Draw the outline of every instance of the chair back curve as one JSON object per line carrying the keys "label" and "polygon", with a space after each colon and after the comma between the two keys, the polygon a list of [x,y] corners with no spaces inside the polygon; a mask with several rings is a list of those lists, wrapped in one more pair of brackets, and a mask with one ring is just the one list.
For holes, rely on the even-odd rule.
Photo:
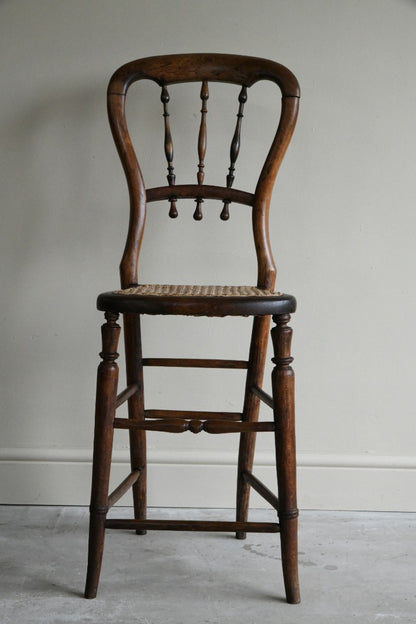
{"label": "chair back curve", "polygon": [[[196,203],[194,219],[199,220],[203,218],[202,207],[203,199],[217,199],[223,202],[221,220],[229,219],[229,206],[231,202],[251,206],[253,230],[258,269],[257,286],[264,289],[274,289],[276,271],[270,245],[268,219],[271,194],[278,170],[291,138],[296,123],[300,93],[298,83],[294,75],[283,65],[270,60],[240,55],[193,53],[149,57],[130,62],[120,67],[111,77],[107,91],[108,114],[113,137],[126,175],[130,200],[130,215],[127,239],[120,266],[121,286],[125,288],[138,284],[138,260],[144,229],[147,204],[153,201],[168,200],[170,204],[169,216],[175,218],[178,214],[175,202],[182,198],[193,198]],[[278,126],[259,177],[254,194],[233,188],[235,167],[240,148],[242,121],[249,88],[260,80],[267,80],[274,83],[281,89],[282,101]],[[164,148],[168,173],[166,186],[147,189],[140,168],[127,126],[125,111],[125,100],[129,87],[135,82],[145,78],[160,85],[162,114],[164,119]],[[237,119],[230,147],[230,159],[225,186],[204,185],[204,164],[207,142],[207,126],[206,121],[210,82],[229,83],[240,86],[237,107]],[[173,160],[174,150],[169,117],[169,85],[189,82],[200,82],[201,115],[197,143],[196,184],[176,184],[176,179]]]}

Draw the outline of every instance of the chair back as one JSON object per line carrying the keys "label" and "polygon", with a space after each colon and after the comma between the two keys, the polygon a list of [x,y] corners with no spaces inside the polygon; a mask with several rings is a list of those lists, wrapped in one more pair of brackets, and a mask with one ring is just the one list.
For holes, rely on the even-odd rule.
{"label": "chair back", "polygon": [[[269,240],[269,209],[272,190],[278,170],[291,138],[296,122],[300,94],[297,79],[286,67],[273,61],[246,56],[222,54],[177,54],[151,57],[133,61],[122,66],[113,74],[108,87],[108,112],[112,132],[126,176],[130,199],[130,216],[128,234],[120,268],[122,289],[138,284],[138,262],[145,222],[147,204],[155,201],[166,200],[170,203],[169,216],[174,219],[178,216],[177,201],[183,198],[192,198],[197,202],[193,216],[197,222],[203,218],[202,205],[205,199],[216,199],[223,202],[220,218],[225,221],[230,218],[230,203],[252,206],[253,233],[257,258],[257,284],[259,288],[274,289],[276,271]],[[167,186],[146,188],[126,122],[125,101],[129,87],[135,82],[144,79],[154,81],[161,89],[161,106],[164,122],[164,149],[167,165]],[[274,82],[281,91],[282,103],[276,131],[253,194],[233,187],[236,167],[240,149],[244,111],[248,98],[249,88],[262,79]],[[231,139],[229,164],[224,186],[204,185],[207,142],[207,118],[210,82],[230,83],[238,86],[237,119]],[[169,107],[170,97],[169,88],[171,84],[200,82],[200,114],[199,131],[196,140],[198,159],[195,169],[196,182],[192,184],[176,184],[174,161],[174,145],[171,131]]]}

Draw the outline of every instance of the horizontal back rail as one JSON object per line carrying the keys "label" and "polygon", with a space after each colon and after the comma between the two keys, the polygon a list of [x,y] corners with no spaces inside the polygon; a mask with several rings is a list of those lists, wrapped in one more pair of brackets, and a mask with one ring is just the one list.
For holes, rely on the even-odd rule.
{"label": "horizontal back rail", "polygon": [[254,206],[254,194],[236,189],[229,188],[211,185],[206,185],[188,184],[186,185],[181,185],[157,187],[146,190],[146,198],[148,203],[158,201],[175,199],[194,199],[198,198],[209,199],[216,199],[222,201],[228,201],[249,206]]}

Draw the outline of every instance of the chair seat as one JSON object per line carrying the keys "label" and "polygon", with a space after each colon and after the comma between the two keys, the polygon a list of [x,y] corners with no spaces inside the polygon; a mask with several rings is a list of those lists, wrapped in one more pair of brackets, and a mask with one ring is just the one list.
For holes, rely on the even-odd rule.
{"label": "chair seat", "polygon": [[144,284],[126,289],[103,293],[99,295],[97,302],[97,308],[102,311],[110,311],[120,313],[130,313],[205,316],[237,316],[270,315],[293,313],[296,308],[296,301],[293,296],[251,286],[161,285]]}

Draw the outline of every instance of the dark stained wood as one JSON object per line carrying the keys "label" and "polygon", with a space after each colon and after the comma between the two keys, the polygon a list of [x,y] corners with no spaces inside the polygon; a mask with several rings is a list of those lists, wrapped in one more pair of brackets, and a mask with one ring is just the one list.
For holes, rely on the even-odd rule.
{"label": "dark stained wood", "polygon": [[251,522],[243,523],[224,521],[206,521],[184,520],[149,520],[140,521],[125,519],[108,519],[105,524],[106,528],[127,530],[139,527],[148,530],[187,531],[206,531],[229,532],[237,530],[243,530],[248,532],[263,533],[279,533],[279,524],[267,522]]}
{"label": "dark stained wood", "polygon": [[225,421],[210,421],[205,423],[203,429],[208,433],[214,434],[231,433],[254,432],[269,432],[275,430],[275,422],[233,422],[229,423]]}
{"label": "dark stained wood", "polygon": [[[295,126],[298,108],[299,88],[296,78],[286,67],[272,61],[247,56],[199,53],[195,54],[173,55],[146,58],[128,63],[115,72],[108,85],[108,108],[110,123],[117,148],[122,161],[128,184],[130,196],[130,219],[129,232],[121,265],[121,278],[123,287],[138,282],[137,267],[143,232],[146,209],[146,191],[143,179],[132,144],[125,118],[125,98],[129,87],[138,80],[147,79],[153,80],[163,88],[170,84],[195,81],[203,81],[228,82],[249,87],[261,80],[269,80],[278,85],[282,93],[282,108],[280,122],[264,165],[255,193],[255,202],[253,210],[253,227],[258,263],[258,286],[265,288],[273,288],[276,272],[269,242],[268,223],[268,214],[271,195],[274,181]],[[168,150],[169,158],[174,155]]]}
{"label": "dark stained wood", "polygon": [[[110,292],[99,295],[97,307],[105,311],[107,322],[103,327],[102,361],[98,369],[88,569],[85,596],[92,599],[96,595],[102,558],[105,528],[131,528],[141,535],[149,529],[180,530],[235,531],[237,537],[242,538],[249,532],[281,532],[282,562],[287,602],[298,602],[296,474],[293,371],[291,367],[289,316],[296,308],[296,300],[290,294],[242,297],[182,296],[141,296]],[[177,217],[176,201],[180,198],[196,199],[195,219],[202,218],[202,201],[219,200],[225,203],[220,218],[228,219],[230,202],[251,207],[253,234],[257,260],[257,288],[274,291],[276,271],[269,239],[269,210],[273,185],[294,129],[298,112],[299,88],[296,79],[288,69],[273,61],[238,55],[206,54],[184,54],[152,57],[131,62],[118,69],[110,80],[107,99],[110,125],[127,181],[130,201],[129,228],[120,267],[121,287],[125,289],[139,284],[138,263],[148,203],[162,200],[170,202],[170,217]],[[238,470],[236,522],[146,520],[146,430],[219,434],[236,432],[240,434]],[[254,316],[248,361],[204,359],[142,358],[140,330],[140,314],[170,314],[216,316]],[[145,409],[143,386],[143,365],[247,369],[243,413]],[[125,100],[130,85],[139,80],[152,80],[160,86],[164,121],[164,148],[168,172],[168,186],[146,189],[125,119]],[[232,188],[241,144],[241,128],[248,88],[261,80],[271,81],[281,89],[282,104],[278,126],[253,193]],[[176,185],[173,161],[174,153],[169,114],[169,85],[182,82],[197,82],[201,84],[201,116],[198,138],[198,159],[197,184]],[[230,164],[225,186],[204,185],[207,142],[208,82],[222,82],[238,85],[240,89],[237,119],[230,149]],[[252,474],[256,435],[260,431],[275,431],[279,499]],[[129,430],[131,465],[131,474],[108,496],[112,441],[114,428]],[[280,523],[248,523],[248,506],[251,487],[278,510]],[[116,322],[119,313],[123,313],[126,360],[127,388],[117,396],[118,369],[115,359],[120,328]],[[134,520],[105,520],[108,509],[130,488],[133,488]],[[262,390],[262,385],[271,314],[276,325],[272,332],[275,367],[272,376],[273,399]],[[258,422],[260,399],[273,406],[274,422]],[[115,418],[115,408],[128,400],[128,418]]]}
{"label": "dark stained wood", "polygon": [[256,187],[255,198],[252,215],[253,232],[257,256],[258,274],[257,283],[258,287],[268,289],[274,287],[276,276],[276,269],[271,248],[269,236],[269,213],[271,196],[275,179],[293,133],[297,118],[299,102],[298,98],[283,98],[280,122],[266,160],[264,164]]}
{"label": "dark stained wood", "polygon": [[227,360],[207,359],[161,358],[142,358],[143,366],[177,367],[204,368],[233,369],[247,369],[248,365],[248,362],[243,360]]}
{"label": "dark stained wood", "polygon": [[[205,174],[204,172],[205,162],[205,157],[207,146],[207,127],[206,123],[207,107],[207,101],[209,97],[208,81],[203,81],[201,88],[200,97],[202,101],[201,116],[201,120],[198,138],[198,154],[199,158],[197,178],[198,185],[203,185]],[[201,196],[198,196],[196,200],[196,206],[193,218],[196,220],[201,220],[203,216],[202,211],[202,204],[204,200]]]}
{"label": "dark stained wood", "polygon": [[142,174],[128,131],[125,113],[125,98],[109,94],[107,100],[109,121],[112,133],[124,170],[129,191],[130,203],[129,227],[123,255],[120,264],[121,287],[126,288],[133,283],[137,283],[137,271],[139,255],[143,238],[146,210],[146,191]]}
{"label": "dark stained wood", "polygon": [[184,82],[198,82],[203,80],[251,86],[260,80],[269,80],[277,84],[284,97],[300,97],[300,89],[296,78],[290,70],[277,62],[266,59],[241,55],[210,53],[187,53],[148,57],[132,61],[120,67],[113,75],[109,83],[108,94],[115,94],[125,96],[129,87],[138,80],[147,79],[152,80],[161,86]]}
{"label": "dark stained wood", "polygon": [[192,199],[199,196],[205,199],[229,200],[239,204],[250,206],[254,205],[255,195],[241,190],[209,185],[204,185],[200,187],[194,184],[189,184],[185,185],[175,185],[174,189],[167,187],[157,187],[146,190],[146,197],[148,203],[156,201],[166,200],[173,197],[178,198],[188,198]]}
{"label": "dark stained wood", "polygon": [[108,499],[108,508],[110,508],[131,488],[136,482],[140,476],[141,472],[140,470],[136,470],[131,472],[109,496]]}
{"label": "dark stained wood", "polygon": [[256,387],[255,385],[251,387],[251,392],[261,399],[260,400],[270,407],[273,408],[274,404],[273,403],[273,398],[267,393],[263,390],[257,386]]}
{"label": "dark stained wood", "polygon": [[105,314],[106,322],[102,327],[102,351],[99,356],[103,359],[98,368],[97,380],[95,422],[93,466],[90,513],[90,523],[88,561],[88,566],[85,590],[85,597],[90,599],[96,596],[102,561],[104,542],[105,521],[108,508],[108,492],[113,436],[113,425],[116,408],[116,400],[118,377],[118,367],[116,360],[118,356],[117,349],[120,331],[120,327],[117,323],[118,315],[108,312]]}
{"label": "dark stained wood", "polygon": [[[144,392],[142,359],[140,315],[123,314],[127,384],[132,385],[137,385],[138,391],[128,399],[128,418],[134,420],[144,420]],[[129,429],[130,461],[132,471],[139,470],[141,474],[140,479],[133,484],[132,491],[133,495],[134,515],[136,519],[145,519],[147,511],[147,463],[146,440],[146,431]]]}
{"label": "dark stained wood", "polygon": [[276,313],[282,314],[294,312],[296,308],[296,301],[293,296],[284,294],[279,295],[239,296],[211,296],[203,295],[199,296],[139,295],[134,295],[115,292],[101,293],[97,300],[97,309],[102,310],[110,310],[140,314],[146,314],[208,316],[266,316]]}
{"label": "dark stained wood", "polygon": [[[163,113],[165,128],[164,146],[166,159],[168,164],[168,172],[167,179],[170,187],[175,185],[176,177],[174,173],[173,160],[174,153],[173,142],[171,134],[169,118],[168,104],[170,100],[170,97],[166,85],[162,87],[161,99],[163,106]],[[170,207],[169,216],[175,219],[178,215],[175,199],[170,199]]]}
{"label": "dark stained wood", "polygon": [[196,206],[195,210],[193,214],[193,220],[198,221],[202,220],[203,216],[202,209],[202,204],[205,200],[200,196],[194,201],[196,202]]}
{"label": "dark stained wood", "polygon": [[114,423],[114,427],[118,429],[132,429],[146,431],[163,431],[173,433],[182,433],[186,431],[190,431],[194,433],[198,433],[202,431],[212,434],[239,433],[244,432],[266,432],[275,431],[275,424],[273,421],[269,422],[243,422],[234,420],[230,418],[222,420],[216,417],[209,418],[205,421],[197,418],[186,419],[177,417],[173,415],[158,419],[155,414],[152,419],[141,421],[136,421],[132,419],[120,418],[115,418]]}
{"label": "dark stained wood", "polygon": [[277,496],[271,492],[271,490],[266,486],[258,479],[251,473],[245,472],[243,475],[244,480],[261,496],[273,507],[277,510],[279,509],[279,502]]}
{"label": "dark stained wood", "polygon": [[239,421],[242,417],[242,414],[237,412],[201,411],[175,410],[158,410],[155,409],[151,410],[145,410],[145,418],[154,418],[195,419],[210,420],[214,419]]}
{"label": "dark stained wood", "polygon": [[174,433],[182,433],[189,430],[189,424],[186,420],[177,418],[167,419],[168,418],[143,421],[124,418],[116,418],[114,421],[114,427],[117,429],[125,429],[139,431],[160,431]]}
{"label": "dark stained wood", "polygon": [[138,384],[132,384],[119,394],[117,396],[116,402],[116,406],[117,408],[121,406],[126,401],[137,392],[138,388]]}
{"label": "dark stained wood", "polygon": [[[267,348],[270,320],[269,316],[258,316],[254,318],[249,353],[249,365],[246,380],[243,413],[243,421],[254,422],[258,421],[260,403],[259,398],[250,391],[253,386],[261,387],[263,379]],[[236,515],[236,521],[247,521],[249,505],[250,487],[243,477],[244,472],[252,472],[256,439],[256,432],[246,432],[241,435],[239,447],[237,482]],[[245,539],[245,533],[237,532],[236,539]]]}
{"label": "dark stained wood", "polygon": [[273,316],[273,321],[276,325],[271,332],[273,344],[274,356],[273,361],[275,366],[272,372],[272,387],[274,403],[274,417],[276,425],[275,441],[277,474],[279,498],[279,508],[278,513],[281,532],[282,565],[287,601],[294,604],[300,602],[300,596],[298,574],[298,554],[297,531],[298,513],[296,491],[296,452],[295,429],[294,394],[294,372],[291,366],[293,359],[290,352],[291,348],[292,330],[287,324],[290,319],[290,315]]}
{"label": "dark stained wood", "polygon": [[[230,149],[230,162],[229,171],[226,179],[227,187],[231,188],[233,184],[234,180],[235,165],[240,151],[241,135],[241,127],[244,114],[244,106],[247,100],[247,87],[243,86],[238,97],[239,105],[237,116],[237,121]],[[230,201],[226,199],[220,217],[223,220],[229,220],[229,207]]]}
{"label": "dark stained wood", "polygon": [[207,146],[207,127],[206,123],[207,107],[207,101],[209,97],[208,81],[203,81],[200,94],[200,97],[202,101],[201,116],[201,121],[198,139],[198,153],[199,159],[197,179],[199,185],[203,184],[205,175],[204,170],[205,163],[204,162]]}

